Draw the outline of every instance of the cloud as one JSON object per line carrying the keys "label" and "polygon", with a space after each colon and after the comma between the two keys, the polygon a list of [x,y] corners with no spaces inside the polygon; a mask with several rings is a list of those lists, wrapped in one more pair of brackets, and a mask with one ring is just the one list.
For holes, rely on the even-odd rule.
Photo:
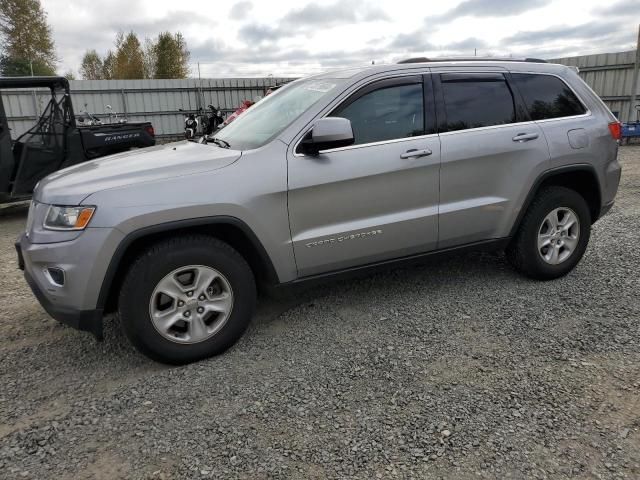
{"label": "cloud", "polygon": [[581,39],[589,39],[591,40],[608,37],[619,32],[620,26],[619,22],[611,21],[596,21],[574,26],[553,26],[543,30],[531,31],[521,31],[504,39],[504,43],[519,45],[532,45],[561,40],[566,42],[570,40]]}
{"label": "cloud", "polygon": [[405,52],[423,53],[430,52],[440,54],[437,52],[450,52],[455,55],[460,55],[465,54],[470,55],[474,49],[483,49],[488,47],[488,43],[483,40],[475,37],[471,37],[457,41],[444,44],[437,45],[427,41],[424,34],[420,30],[406,34],[399,34],[389,43],[388,47],[390,51],[396,51],[401,50]]}
{"label": "cloud", "polygon": [[483,49],[488,47],[488,43],[483,40],[475,37],[471,37],[455,42],[449,43],[438,48],[448,51],[465,52],[470,53],[471,50],[476,49]]}
{"label": "cloud", "polygon": [[621,0],[606,6],[597,7],[593,12],[594,14],[602,16],[612,16],[625,17],[629,15],[629,12],[638,11],[640,10],[640,0]]}
{"label": "cloud", "polygon": [[397,49],[410,51],[427,50],[432,48],[432,45],[426,40],[425,35],[422,30],[419,30],[408,33],[401,33],[395,36],[395,38],[390,42],[389,47],[392,49]]}
{"label": "cloud", "polygon": [[296,27],[311,26],[323,27],[324,28],[347,23],[380,21],[389,20],[389,16],[380,8],[363,1],[347,2],[338,0],[337,2],[323,6],[315,3],[311,3],[300,9],[296,9],[291,11],[284,16],[282,20],[283,25]]}
{"label": "cloud", "polygon": [[242,20],[246,18],[249,14],[253,7],[252,1],[244,0],[233,5],[230,11],[230,17],[235,20]]}
{"label": "cloud", "polygon": [[281,29],[269,26],[268,25],[256,24],[251,23],[241,27],[238,32],[239,36],[244,42],[249,44],[254,43],[261,43],[269,41],[275,41],[283,37],[284,33]]}
{"label": "cloud", "polygon": [[431,19],[443,22],[451,21],[459,17],[467,16],[482,17],[503,17],[517,15],[549,4],[552,0],[465,0],[454,8],[440,15],[432,16]]}
{"label": "cloud", "polygon": [[274,42],[280,39],[292,37],[319,29],[326,29],[342,25],[373,22],[378,21],[387,21],[391,18],[380,8],[370,4],[364,0],[357,0],[350,2],[338,1],[334,3],[322,6],[314,3],[290,11],[279,20],[270,25],[250,23],[243,25],[239,30],[239,38],[246,43],[257,42]]}
{"label": "cloud", "polygon": [[176,32],[183,28],[199,25],[213,26],[216,22],[209,19],[195,15],[191,12],[183,11],[171,11],[162,17],[154,19],[145,19],[145,16],[138,16],[126,18],[112,18],[105,23],[105,28],[116,32],[121,30],[126,32],[133,31],[142,39],[148,36],[155,36],[164,31]]}

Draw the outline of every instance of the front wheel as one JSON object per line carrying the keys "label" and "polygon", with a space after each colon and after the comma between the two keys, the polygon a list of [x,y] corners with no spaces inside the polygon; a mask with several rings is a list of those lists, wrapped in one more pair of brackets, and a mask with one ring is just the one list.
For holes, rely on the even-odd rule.
{"label": "front wheel", "polygon": [[256,287],[251,269],[242,256],[227,244],[212,237],[193,235],[168,239],[154,245],[141,254],[134,263],[125,277],[119,296],[119,312],[124,332],[137,349],[152,359],[171,364],[183,364],[221,353],[235,343],[249,325],[256,303]]}
{"label": "front wheel", "polygon": [[588,205],[582,196],[573,190],[563,187],[551,186],[545,188],[538,193],[527,211],[515,236],[506,250],[508,260],[520,272],[532,278],[545,280],[558,278],[567,274],[578,264],[586,249],[590,237],[591,217]]}

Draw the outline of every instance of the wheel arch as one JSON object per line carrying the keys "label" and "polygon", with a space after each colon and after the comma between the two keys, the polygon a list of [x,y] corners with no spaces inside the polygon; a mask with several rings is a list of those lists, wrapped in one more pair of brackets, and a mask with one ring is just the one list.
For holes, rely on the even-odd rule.
{"label": "wheel arch", "polygon": [[114,311],[117,305],[117,295],[129,266],[138,254],[154,243],[173,236],[196,233],[209,235],[227,243],[241,254],[249,264],[255,276],[258,283],[275,284],[279,283],[278,275],[266,250],[250,227],[238,218],[226,216],[217,216],[182,220],[169,222],[142,228],[128,234],[120,243],[111,259],[102,283],[98,297],[96,308],[103,308],[105,312]]}
{"label": "wheel arch", "polygon": [[602,205],[601,203],[602,195],[600,185],[595,168],[591,165],[587,164],[578,164],[555,168],[544,172],[537,178],[529,192],[514,224],[510,233],[511,238],[515,235],[525,214],[534,198],[541,189],[547,186],[561,186],[572,189],[581,195],[588,204],[591,215],[591,222],[594,223],[599,218]]}

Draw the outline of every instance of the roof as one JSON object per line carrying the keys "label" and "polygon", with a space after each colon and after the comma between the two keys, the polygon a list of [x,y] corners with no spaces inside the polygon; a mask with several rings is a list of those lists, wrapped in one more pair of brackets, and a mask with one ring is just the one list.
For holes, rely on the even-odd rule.
{"label": "roof", "polygon": [[567,66],[542,61],[537,59],[511,59],[471,57],[453,58],[439,58],[429,59],[425,57],[421,57],[393,64],[379,64],[354,68],[338,69],[311,76],[315,79],[344,79],[348,78],[354,80],[358,77],[362,78],[377,74],[398,71],[404,72],[414,70],[419,73],[427,68],[468,67],[476,68],[485,67],[495,68],[510,71],[526,71],[556,73],[566,70]]}
{"label": "roof", "polygon": [[536,58],[522,58],[500,57],[484,57],[468,56],[466,57],[437,57],[433,58],[421,57],[407,58],[396,63],[400,64],[421,63],[427,63],[460,62],[476,62],[481,61],[494,62],[498,61],[503,62],[515,62],[538,63],[549,63],[545,60]]}
{"label": "roof", "polygon": [[67,91],[69,90],[69,83],[67,79],[63,77],[49,76],[43,76],[39,77],[0,77],[0,89],[17,88],[50,88],[63,89]]}

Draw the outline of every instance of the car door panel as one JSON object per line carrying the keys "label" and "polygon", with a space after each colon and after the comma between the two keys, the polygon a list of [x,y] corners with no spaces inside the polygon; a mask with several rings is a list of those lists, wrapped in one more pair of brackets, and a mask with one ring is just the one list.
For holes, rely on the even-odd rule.
{"label": "car door panel", "polygon": [[[435,249],[437,244],[440,153],[440,143],[437,134],[424,134],[356,145],[322,152],[316,157],[291,154],[289,158],[289,212],[292,239],[299,276],[307,276],[404,256]],[[371,142],[373,130],[386,124],[394,136],[399,127],[395,120],[386,118],[385,107],[380,109],[382,117],[366,118],[366,109],[359,111],[356,105],[352,110],[362,117],[353,129]],[[351,97],[334,111],[345,110],[355,103]],[[403,80],[382,80],[388,89],[388,82],[402,84]],[[397,113],[406,120],[407,116],[399,108]],[[429,111],[429,122],[435,116]],[[367,87],[367,93],[376,89]]]}
{"label": "car door panel", "polygon": [[[532,185],[538,175],[546,169],[548,164],[548,151],[543,133],[534,122],[483,129],[441,133],[442,163],[440,186],[441,190],[439,227],[440,232],[439,249],[448,247],[507,236],[527,193],[525,186]],[[520,142],[512,139],[521,133],[538,134],[537,138]]]}
{"label": "car door panel", "polygon": [[[434,135],[429,137],[323,153],[318,157],[294,157],[289,166],[289,207],[293,246],[300,275],[309,275],[415,253],[435,248],[437,242],[438,182],[440,156],[438,136]],[[411,149],[429,149],[432,153],[427,156],[404,159],[400,156]]]}
{"label": "car door panel", "polygon": [[434,76],[441,144],[442,160],[440,182],[439,248],[445,248],[508,236],[528,191],[525,187],[532,184],[537,176],[549,167],[549,151],[542,129],[534,122],[530,121],[517,92],[510,84],[507,73],[475,70],[471,72],[442,73]]}

